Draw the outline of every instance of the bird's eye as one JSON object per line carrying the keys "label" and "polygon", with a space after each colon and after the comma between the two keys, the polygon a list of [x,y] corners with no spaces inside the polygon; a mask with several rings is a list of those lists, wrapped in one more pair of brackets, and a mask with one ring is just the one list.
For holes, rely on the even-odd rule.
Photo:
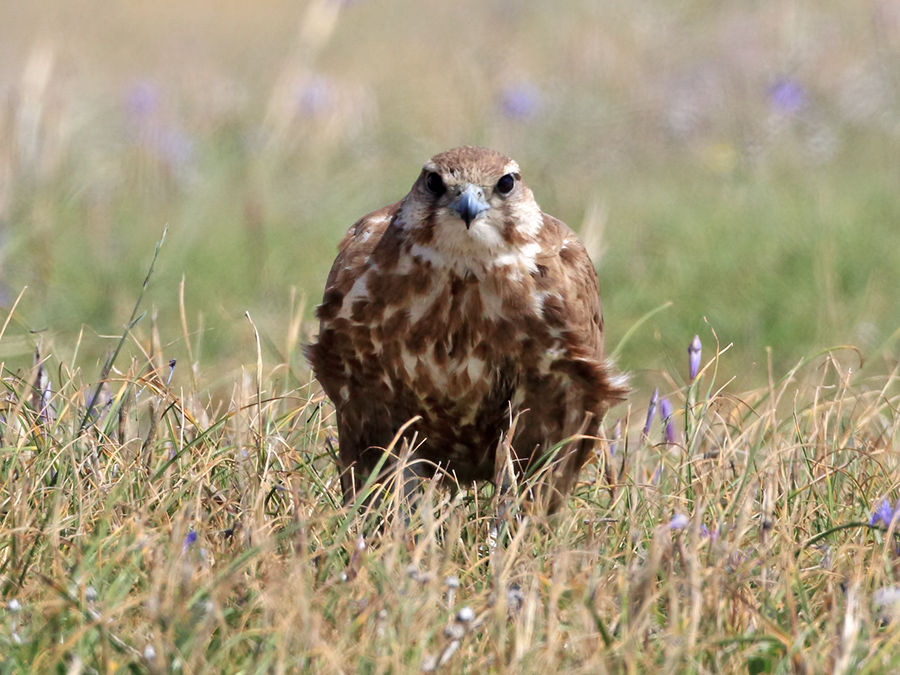
{"label": "bird's eye", "polygon": [[507,174],[500,178],[496,185],[496,190],[502,195],[506,195],[511,192],[515,184],[515,177],[511,174]]}
{"label": "bird's eye", "polygon": [[445,191],[446,187],[440,175],[434,172],[430,172],[426,178],[426,186],[429,191],[436,196],[442,195]]}

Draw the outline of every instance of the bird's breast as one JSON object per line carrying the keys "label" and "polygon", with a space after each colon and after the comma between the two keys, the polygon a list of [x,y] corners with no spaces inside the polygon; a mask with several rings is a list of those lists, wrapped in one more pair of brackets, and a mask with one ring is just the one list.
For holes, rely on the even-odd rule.
{"label": "bird's breast", "polygon": [[403,256],[391,266],[374,264],[358,278],[344,298],[337,320],[345,322],[349,333],[354,336],[354,353],[371,355],[365,370],[382,369],[382,385],[395,396],[414,401],[420,415],[436,410],[464,425],[483,415],[485,406],[509,407],[510,397],[517,398],[514,390],[507,391],[508,398],[498,402],[498,390],[510,387],[497,383],[523,380],[515,375],[539,367],[552,350],[555,339],[542,319],[544,299],[534,286],[525,264],[501,264],[477,269],[443,265],[436,255]]}
{"label": "bird's breast", "polygon": [[412,390],[418,400],[443,408],[453,408],[463,417],[469,416],[489,392],[496,374],[496,361],[487,331],[488,323],[481,314],[465,312],[465,307],[445,306],[438,301],[429,305],[425,302],[412,303],[409,309],[410,331],[397,336],[400,350],[400,371],[397,379]]}

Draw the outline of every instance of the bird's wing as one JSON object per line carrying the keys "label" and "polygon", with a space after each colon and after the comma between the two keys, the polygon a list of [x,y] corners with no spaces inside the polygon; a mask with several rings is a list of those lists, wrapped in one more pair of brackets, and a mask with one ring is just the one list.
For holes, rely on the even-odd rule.
{"label": "bird's wing", "polygon": [[390,224],[399,207],[399,203],[375,211],[363,217],[350,227],[338,246],[339,251],[328,276],[322,302],[316,311],[316,315],[323,325],[335,317],[341,309],[344,299],[358,279],[369,267],[370,257]]}
{"label": "bird's wing", "polygon": [[544,314],[549,323],[557,323],[564,334],[573,356],[592,359],[602,363],[604,358],[603,337],[603,322],[598,275],[584,246],[576,234],[564,223],[544,213],[540,238],[541,250],[536,259],[539,269],[543,269],[548,280],[547,296],[544,302]]}
{"label": "bird's wing", "polygon": [[339,251],[328,276],[322,302],[316,309],[316,316],[320,322],[318,339],[305,347],[304,351],[311,368],[328,396],[334,401],[339,401],[340,389],[349,382],[345,367],[345,361],[352,356],[354,348],[348,322],[339,318],[344,303],[357,281],[371,266],[371,257],[391,222],[397,208],[396,204],[370,213],[359,220],[349,229],[339,244]]}

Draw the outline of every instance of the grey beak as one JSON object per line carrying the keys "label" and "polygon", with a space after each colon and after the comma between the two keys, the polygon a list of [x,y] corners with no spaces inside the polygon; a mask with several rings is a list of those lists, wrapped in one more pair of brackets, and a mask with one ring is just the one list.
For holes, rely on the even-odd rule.
{"label": "grey beak", "polygon": [[471,224],[476,217],[490,208],[484,198],[484,194],[482,189],[472,185],[468,185],[456,200],[450,204],[450,208],[456,211],[465,222],[468,230]]}

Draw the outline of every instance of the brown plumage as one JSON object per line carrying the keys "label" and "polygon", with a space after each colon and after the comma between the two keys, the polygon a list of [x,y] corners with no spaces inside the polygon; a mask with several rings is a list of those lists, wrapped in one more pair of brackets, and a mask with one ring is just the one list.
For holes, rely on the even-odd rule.
{"label": "brown plumage", "polygon": [[[422,418],[408,429],[420,442],[413,455],[456,475],[459,481],[492,480],[498,443],[514,417],[519,416],[511,441],[513,466],[520,473],[559,443],[576,434],[595,436],[609,403],[625,396],[624,380],[614,375],[604,360],[602,316],[597,275],[584,246],[565,224],[542,212],[521,179],[518,164],[499,153],[485,148],[462,147],[437,155],[427,163],[406,198],[366,216],[353,225],[342,240],[316,314],[321,324],[318,340],[307,348],[308,359],[319,382],[336,407],[344,501],[351,499],[401,427],[416,415]],[[551,509],[567,493],[596,441],[580,438],[564,444],[549,480],[552,486]]]}

